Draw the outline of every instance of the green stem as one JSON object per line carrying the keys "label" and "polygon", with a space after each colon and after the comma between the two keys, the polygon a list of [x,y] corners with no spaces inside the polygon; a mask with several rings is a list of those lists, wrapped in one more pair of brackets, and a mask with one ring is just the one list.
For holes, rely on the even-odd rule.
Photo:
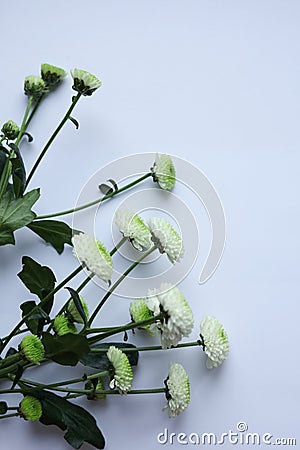
{"label": "green stem", "polygon": [[[130,330],[131,329],[137,328],[142,326],[149,325],[163,318],[163,314],[158,314],[158,315],[151,317],[151,318],[140,321],[135,322],[131,322],[125,325],[118,327],[113,328],[113,329],[103,333],[99,336],[95,336],[88,339],[90,344],[98,342],[102,340],[115,334]],[[95,329],[89,329],[91,330],[87,330],[87,334],[90,334],[95,333]]]}
{"label": "green stem", "polygon": [[26,129],[27,129],[30,123],[38,108],[41,102],[44,97],[44,95],[42,95],[36,102],[26,122]]}
{"label": "green stem", "polygon": [[127,240],[126,236],[125,238],[124,236],[110,252],[110,255],[113,256],[117,251]]}
{"label": "green stem", "polygon": [[0,378],[2,378],[8,374],[13,372],[20,366],[24,366],[26,363],[26,361],[20,361],[11,365],[4,368],[5,369],[0,370]]}
{"label": "green stem", "polygon": [[1,369],[10,365],[20,360],[20,354],[18,353],[11,355],[0,361],[0,367]]}
{"label": "green stem", "polygon": [[29,97],[28,100],[27,105],[23,118],[19,133],[17,138],[15,142],[15,145],[18,146],[23,136],[23,135],[27,128],[27,124],[26,124],[29,113],[33,102],[33,97]]}
{"label": "green stem", "polygon": [[44,215],[38,216],[35,220],[45,219],[71,214],[90,207],[100,203],[115,196],[116,195],[134,186],[149,177],[152,176],[152,173],[146,173],[141,177],[126,185],[121,188],[116,190],[111,193],[104,196],[99,199],[93,201],[75,208],[73,208],[59,212]]}
{"label": "green stem", "polygon": [[39,309],[43,307],[52,296],[54,295],[63,287],[82,270],[84,269],[81,265],[77,268],[68,276],[55,288],[41,300],[41,302],[34,307],[29,313],[24,316],[21,320],[14,328],[10,334],[9,334],[0,348],[0,354],[6,346],[19,330],[20,327],[25,323],[27,319]]}
{"label": "green stem", "polygon": [[[134,352],[138,351],[139,352],[144,351],[167,350],[162,347],[163,346],[156,345],[158,346],[153,346],[135,347],[131,347],[125,348],[127,347],[122,347],[122,351],[125,352]],[[190,347],[199,346],[201,345],[199,341],[195,341],[197,342],[190,342],[179,344],[175,347],[170,347],[170,349],[174,349]],[[93,353],[103,353],[107,352],[107,348],[92,348],[89,350]]]}
{"label": "green stem", "polygon": [[49,148],[53,142],[68,119],[81,96],[80,92],[77,95],[72,98],[72,102],[71,105],[65,115],[56,129],[53,133],[43,149],[40,154],[36,161],[27,178],[26,184],[26,188],[27,187],[31,180],[34,174],[46,153]]}
{"label": "green stem", "polygon": [[[79,393],[77,393],[72,395],[68,395],[67,397],[68,399],[81,397],[92,392],[95,394],[116,395],[121,395],[118,390],[98,390],[94,391],[88,390],[83,390]],[[140,394],[149,394],[164,393],[166,392],[166,388],[150,388],[152,389],[149,389],[131,390],[126,393],[130,395],[133,394],[133,395]]]}
{"label": "green stem", "polygon": [[97,306],[91,316],[88,322],[88,326],[92,326],[91,325],[98,313],[105,303],[109,298],[114,291],[119,285],[133,269],[149,255],[158,248],[154,244],[154,246],[144,253],[142,257],[137,261],[132,264],[119,278],[113,285],[103,298],[99,304]]}

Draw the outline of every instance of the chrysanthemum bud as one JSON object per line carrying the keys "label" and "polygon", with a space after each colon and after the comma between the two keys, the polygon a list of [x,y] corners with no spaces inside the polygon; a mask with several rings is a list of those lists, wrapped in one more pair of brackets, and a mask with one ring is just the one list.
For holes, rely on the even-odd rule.
{"label": "chrysanthemum bud", "polygon": [[40,401],[36,398],[28,395],[24,397],[19,406],[18,412],[25,420],[36,421],[40,419],[42,415],[42,406]]}
{"label": "chrysanthemum bud", "polygon": [[97,90],[102,84],[100,80],[97,77],[90,73],[86,71],[80,69],[74,68],[76,69],[71,70],[71,75],[74,81],[72,88],[76,91],[85,96],[89,96],[93,94],[93,92]]}
{"label": "chrysanthemum bud", "polygon": [[44,348],[42,343],[40,339],[35,335],[31,334],[24,337],[19,346],[19,350],[22,357],[26,360],[33,363],[38,365],[43,358],[44,356]]}
{"label": "chrysanthemum bud", "polygon": [[61,314],[56,316],[53,323],[53,327],[57,335],[60,336],[71,333],[72,334],[76,334],[77,330],[74,324],[69,321],[68,318]]}
{"label": "chrysanthemum bud", "polygon": [[[67,313],[70,320],[77,323],[82,324],[84,323],[83,319],[78,310],[73,299],[72,298],[68,305],[67,309]],[[89,314],[88,307],[86,303],[83,299],[84,298],[80,297],[81,302],[87,321],[89,317]]]}
{"label": "chrysanthemum bud", "polygon": [[17,137],[20,131],[20,129],[19,127],[14,121],[10,120],[3,125],[1,131],[5,137],[9,140],[15,140]]}
{"label": "chrysanthemum bud", "polygon": [[27,97],[32,97],[36,100],[38,100],[47,90],[46,84],[42,78],[36,76],[30,75],[25,78],[24,85],[24,89],[25,95],[29,96]]}
{"label": "chrysanthemum bud", "polygon": [[[141,298],[137,299],[135,299],[130,305],[129,309],[132,320],[135,322],[143,321],[151,318],[154,316],[153,312],[148,306],[145,300]],[[151,334],[157,334],[158,332],[157,326],[154,322],[154,324],[150,324],[139,327],[143,329],[144,329]]]}
{"label": "chrysanthemum bud", "polygon": [[52,89],[62,82],[64,78],[65,78],[67,74],[66,71],[61,68],[48,64],[45,63],[41,65],[41,76],[44,81],[49,89]]}
{"label": "chrysanthemum bud", "polygon": [[149,230],[143,221],[140,216],[128,210],[117,210],[115,218],[116,223],[119,229],[123,236],[129,239],[135,249],[141,251],[149,249],[151,245],[151,234]]}

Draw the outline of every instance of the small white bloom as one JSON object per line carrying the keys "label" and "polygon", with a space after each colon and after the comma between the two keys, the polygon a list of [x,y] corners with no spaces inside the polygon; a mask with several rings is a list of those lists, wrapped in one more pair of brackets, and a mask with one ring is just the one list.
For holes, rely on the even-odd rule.
{"label": "small white bloom", "polygon": [[[153,311],[149,308],[145,299],[139,298],[134,300],[134,301],[130,303],[130,307],[129,309],[131,317],[134,322],[145,321],[143,320],[151,319],[153,316]],[[145,330],[151,334],[153,335],[158,333],[157,324],[155,323],[146,325],[138,327]]]}
{"label": "small white bloom", "polygon": [[108,282],[111,278],[113,267],[112,259],[109,253],[102,243],[98,241],[94,238],[84,233],[82,233],[73,236],[72,241],[73,247],[74,245],[73,252],[74,256],[83,264],[87,267],[88,270],[95,274],[104,281]]}
{"label": "small white bloom", "polygon": [[168,222],[161,218],[155,217],[148,220],[148,226],[151,232],[152,236],[152,240],[157,247],[161,253],[166,253],[170,261],[174,263],[180,260],[183,256],[184,252],[184,248],[182,240],[180,236]]}
{"label": "small white bloom", "polygon": [[47,88],[45,83],[43,79],[37,76],[30,75],[25,78],[24,83],[24,92],[28,97],[32,97],[36,100],[38,100],[41,96],[47,92]]}
{"label": "small white bloom", "polygon": [[159,289],[149,290],[147,299],[146,299],[148,307],[153,311],[154,315],[163,314],[163,318],[157,323],[157,327],[161,334],[161,344],[163,348],[169,348],[172,346],[176,346],[182,338],[189,336],[193,328],[194,324],[193,314],[191,309],[180,290],[171,284],[166,283],[162,283]]}
{"label": "small white bloom", "polygon": [[132,244],[137,250],[141,251],[149,249],[151,245],[151,234],[149,230],[140,217],[136,214],[128,210],[117,210],[115,218],[115,222],[123,236],[129,239]]}
{"label": "small white bloom", "polygon": [[171,190],[174,186],[176,179],[176,174],[174,165],[171,158],[165,154],[157,155],[153,167],[151,168],[153,180],[158,183],[161,188],[167,190]]}
{"label": "small white bloom", "polygon": [[171,363],[169,367],[169,372],[168,377],[165,382],[166,386],[166,396],[168,403],[164,409],[169,408],[169,417],[172,418],[177,416],[181,413],[187,408],[190,401],[190,387],[189,378],[185,370],[181,364],[177,363]]}
{"label": "small white bloom", "polygon": [[221,323],[214,317],[207,316],[202,319],[200,326],[200,336],[203,341],[203,347],[204,351],[208,357],[206,363],[207,368],[210,369],[220,366],[227,357],[229,350],[228,336],[223,327]]}
{"label": "small white bloom", "polygon": [[110,346],[107,352],[107,356],[113,367],[114,374],[112,379],[110,383],[110,388],[113,389],[117,387],[121,394],[125,394],[131,389],[133,378],[133,373],[127,355],[118,348],[114,346]]}
{"label": "small white bloom", "polygon": [[87,71],[75,68],[76,69],[71,70],[71,75],[74,81],[72,88],[76,91],[80,93],[85,96],[90,96],[97,89],[102,85],[101,81],[95,76]]}

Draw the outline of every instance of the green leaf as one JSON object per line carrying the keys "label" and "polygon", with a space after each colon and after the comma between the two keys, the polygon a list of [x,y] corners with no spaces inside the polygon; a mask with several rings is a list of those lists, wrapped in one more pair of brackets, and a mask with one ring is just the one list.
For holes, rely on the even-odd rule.
{"label": "green leaf", "polygon": [[0,201],[0,245],[11,244],[15,243],[13,232],[18,229],[29,224],[37,216],[31,210],[32,207],[38,199],[40,195],[39,189],[35,189],[25,194],[23,198],[14,199],[12,192],[6,192],[2,197]]}
{"label": "green leaf", "polygon": [[13,183],[14,191],[16,198],[22,197],[25,190],[26,184],[26,173],[25,168],[22,157],[20,153],[19,148],[14,144],[12,143],[8,145],[13,149],[15,154],[15,158],[11,159],[12,167],[12,171]]}
{"label": "green leaf", "polygon": [[1,175],[5,166],[7,158],[7,156],[2,149],[4,149],[5,148],[1,146],[0,148],[1,152],[0,150],[0,178],[1,176]]}
{"label": "green leaf", "polygon": [[75,126],[77,130],[79,128],[79,124],[77,120],[73,117],[69,115],[68,118]]}
{"label": "green leaf", "polygon": [[42,342],[44,346],[45,350],[45,356],[55,362],[62,365],[66,365],[75,366],[82,357],[89,352],[90,349],[87,338],[85,336],[77,334],[66,334],[62,336],[55,336],[49,333],[43,333],[42,338]]}
{"label": "green leaf", "polygon": [[67,289],[69,291],[72,298],[78,311],[80,315],[83,320],[83,323],[86,324],[87,320],[87,319],[79,294],[72,288],[68,287],[64,288]]}
{"label": "green leaf", "polygon": [[[46,266],[42,266],[31,258],[27,256],[23,256],[22,261],[23,267],[21,272],[18,273],[18,276],[28,289],[32,293],[37,295],[41,300],[54,289],[55,284],[56,280],[55,276],[50,268]],[[47,303],[46,309],[44,306],[43,309],[49,314],[50,312],[49,307],[51,302],[49,302],[49,306]]]}
{"label": "green leaf", "polygon": [[6,402],[5,401],[1,401],[0,404],[0,413],[1,415],[6,414],[8,410],[8,406]]}
{"label": "green leaf", "polygon": [[23,317],[29,314],[35,307],[36,309],[35,310],[33,314],[28,317],[25,322],[32,334],[36,334],[39,335],[45,324],[50,322],[50,318],[48,314],[41,308],[36,308],[37,305],[34,301],[27,301],[20,305],[20,309],[22,310],[22,317]]}
{"label": "green leaf", "polygon": [[98,449],[103,449],[105,445],[105,440],[103,435],[98,427],[94,417],[87,411],[81,407],[72,403],[65,399],[49,391],[35,391],[29,394],[39,399],[42,405],[43,413],[40,422],[45,425],[55,425],[63,431],[68,430],[63,438],[75,449],[79,449],[85,441]]}
{"label": "green leaf", "polygon": [[[120,342],[111,342],[107,343],[102,343],[91,346],[89,350],[96,349],[100,349],[104,351],[98,352],[93,352],[91,351],[87,354],[80,358],[80,361],[83,365],[101,370],[106,370],[110,367],[110,363],[106,354],[108,348],[112,345],[123,350],[123,348],[137,348],[132,344]],[[138,351],[132,351],[126,352],[126,349],[124,352],[127,356],[131,365],[137,365],[139,357]]]}
{"label": "green leaf", "polygon": [[35,221],[26,226],[38,235],[47,242],[51,244],[59,254],[63,252],[64,248],[64,244],[72,245],[71,239],[73,233],[71,228],[65,223],[60,221],[50,220],[42,220],[38,221]]}

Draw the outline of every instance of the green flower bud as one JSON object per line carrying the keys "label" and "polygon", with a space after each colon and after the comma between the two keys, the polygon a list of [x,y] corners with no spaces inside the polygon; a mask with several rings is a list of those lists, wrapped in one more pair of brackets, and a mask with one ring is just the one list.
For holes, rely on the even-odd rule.
{"label": "green flower bud", "polygon": [[15,140],[17,137],[19,133],[20,129],[19,127],[14,121],[10,120],[3,125],[1,131],[8,140]]}
{"label": "green flower bud", "polygon": [[41,65],[41,76],[44,81],[49,89],[52,89],[62,82],[64,78],[65,78],[67,74],[66,71],[61,68],[48,64],[47,65],[46,63]]}
{"label": "green flower bud", "polygon": [[38,365],[43,358],[44,356],[44,348],[42,343],[39,338],[35,335],[31,334],[24,337],[19,346],[19,350],[22,357],[26,360],[33,363]]}
{"label": "green flower bud", "polygon": [[[100,379],[99,377],[97,384],[95,388],[92,393],[87,394],[87,398],[90,400],[105,400],[106,398],[106,394],[102,393],[98,393],[94,391],[100,391],[104,390],[104,388],[101,377]],[[94,389],[94,385],[93,385],[92,381],[88,381],[85,385],[85,389],[88,390]]]}
{"label": "green flower bud", "polygon": [[[73,299],[69,302],[67,309],[67,312],[70,320],[73,322],[80,323],[78,324],[83,324],[84,322],[77,308]],[[83,309],[85,313],[86,319],[90,318],[89,317],[89,314],[88,307],[86,303],[81,296],[80,298]]]}
{"label": "green flower bud", "polygon": [[19,406],[19,412],[20,414],[25,420],[36,421],[40,419],[42,415],[42,407],[41,402],[36,398],[28,395],[24,397]]}
{"label": "green flower bud", "polygon": [[63,315],[59,315],[55,317],[53,325],[54,329],[57,334],[57,335],[62,336],[69,333],[73,334],[77,334],[77,330],[74,324],[69,321],[68,318]]}
{"label": "green flower bud", "polygon": [[74,68],[76,69],[71,70],[71,75],[74,81],[72,88],[76,91],[80,93],[85,96],[90,96],[97,89],[102,85],[101,81],[95,76],[92,74],[86,71],[80,69]]}
{"label": "green flower bud", "polygon": [[25,95],[30,96],[28,97],[32,96],[35,100],[38,100],[43,94],[47,92],[47,89],[45,81],[41,78],[36,76],[30,75],[25,78],[24,85],[24,89]]}

